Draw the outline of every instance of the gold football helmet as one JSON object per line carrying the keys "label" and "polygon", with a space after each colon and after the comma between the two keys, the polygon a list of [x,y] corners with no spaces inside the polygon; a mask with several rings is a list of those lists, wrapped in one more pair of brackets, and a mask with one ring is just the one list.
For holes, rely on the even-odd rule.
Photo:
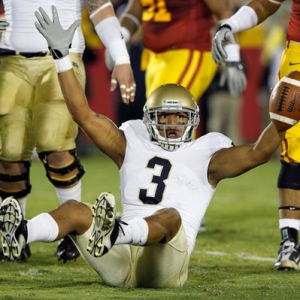
{"label": "gold football helmet", "polygon": [[[169,151],[173,151],[179,148],[182,144],[191,140],[193,132],[197,127],[200,121],[199,112],[199,108],[192,95],[187,89],[180,85],[176,84],[166,84],[157,88],[150,94],[143,109],[144,113],[143,121],[150,135],[162,148]],[[168,138],[166,128],[171,126],[167,124],[158,122],[158,114],[162,113],[185,113],[188,118],[187,124],[178,123],[175,127],[181,127],[182,133],[179,138]],[[160,134],[159,130],[164,133],[164,137]]]}

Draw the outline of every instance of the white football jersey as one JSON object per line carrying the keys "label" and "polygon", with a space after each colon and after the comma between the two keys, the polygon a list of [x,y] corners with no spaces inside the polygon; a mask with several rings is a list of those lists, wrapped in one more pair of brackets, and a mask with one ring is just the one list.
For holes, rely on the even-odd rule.
{"label": "white football jersey", "polygon": [[200,223],[215,191],[215,189],[208,181],[207,171],[210,160],[213,154],[221,148],[227,148],[232,146],[232,141],[221,133],[210,133],[194,141],[183,144],[180,148],[172,152],[167,151],[150,141],[149,134],[145,126],[141,120],[127,121],[120,127],[124,132],[127,140],[126,153],[124,161],[120,171],[122,206],[122,220],[126,221],[138,217],[145,217],[150,215],[159,209],[171,207],[176,208],[180,213],[187,237],[189,253],[193,250]]}
{"label": "white football jersey", "polygon": [[[34,14],[40,6],[45,10],[52,20],[51,6],[54,5],[58,9],[59,18],[63,28],[67,29],[74,21],[82,18],[82,12],[84,5],[84,0],[53,0],[49,1],[45,0],[3,0],[5,12],[5,19],[11,24],[2,35],[2,41],[0,38],[0,48],[4,48],[14,50],[21,52],[31,52],[48,51],[48,46],[44,37],[39,33],[34,24],[37,20]],[[81,27],[79,26],[76,31],[72,43],[72,47],[70,52],[83,53],[85,46]]]}

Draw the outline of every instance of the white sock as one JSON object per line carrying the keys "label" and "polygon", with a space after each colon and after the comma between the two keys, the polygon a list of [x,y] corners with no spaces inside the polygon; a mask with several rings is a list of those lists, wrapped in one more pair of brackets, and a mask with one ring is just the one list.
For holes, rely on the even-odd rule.
{"label": "white sock", "polygon": [[81,201],[81,180],[79,180],[77,184],[74,186],[73,187],[64,189],[55,187],[55,188],[57,195],[58,198],[61,204],[67,201],[68,200],[75,200],[79,202]]}
{"label": "white sock", "polygon": [[27,197],[21,197],[23,198],[19,198],[18,201],[21,208],[21,211],[24,218],[25,218],[26,206],[26,201]]}
{"label": "white sock", "polygon": [[131,220],[129,222],[125,222],[129,225],[121,225],[124,232],[124,235],[121,229],[119,232],[119,234],[115,244],[126,244],[139,245],[143,245],[147,242],[149,229],[147,222],[142,218],[138,218]]}
{"label": "white sock", "polygon": [[28,220],[27,226],[28,232],[27,243],[29,243],[39,241],[51,242],[55,240],[57,238],[59,231],[58,225],[57,224],[50,214],[46,213],[42,213],[30,220]]}
{"label": "white sock", "polygon": [[293,228],[297,230],[299,230],[300,228],[300,220],[296,219],[284,218],[285,219],[280,219],[279,222],[279,228],[281,229],[285,227],[288,227]]}

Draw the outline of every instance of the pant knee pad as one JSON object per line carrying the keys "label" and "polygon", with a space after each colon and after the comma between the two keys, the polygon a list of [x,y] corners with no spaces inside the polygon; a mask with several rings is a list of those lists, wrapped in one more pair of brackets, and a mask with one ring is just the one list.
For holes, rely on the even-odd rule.
{"label": "pant knee pad", "polygon": [[0,197],[3,199],[8,198],[6,197],[12,196],[16,198],[20,198],[25,196],[29,194],[31,192],[30,175],[30,169],[31,163],[26,161],[27,162],[20,162],[25,165],[26,169],[27,170],[23,173],[18,175],[0,174],[0,180],[4,182],[12,183],[15,182],[24,181],[26,182],[26,186],[24,190],[17,190],[12,191],[6,190],[0,188]]}
{"label": "pant knee pad", "polygon": [[[38,154],[40,159],[42,162],[45,168],[47,177],[52,184],[57,187],[67,187],[72,185],[79,181],[83,175],[84,175],[85,171],[82,165],[81,165],[79,157],[78,157],[75,149],[69,150],[69,152],[73,155],[74,159],[71,163],[66,166],[61,168],[57,167],[49,166],[48,161],[48,155],[53,152],[42,152]],[[78,173],[68,178],[53,178],[55,177],[49,173],[51,172],[55,174],[64,175],[65,175],[71,172],[77,168],[78,169]]]}

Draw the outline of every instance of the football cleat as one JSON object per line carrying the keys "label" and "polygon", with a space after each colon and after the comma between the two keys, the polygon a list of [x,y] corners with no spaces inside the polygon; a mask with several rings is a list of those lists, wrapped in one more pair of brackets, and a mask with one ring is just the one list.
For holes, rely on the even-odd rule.
{"label": "football cleat", "polygon": [[[31,252],[29,244],[26,244],[25,248],[22,250],[21,255],[18,261],[19,262],[26,262],[31,255]],[[3,262],[13,262],[13,260],[11,260],[7,257],[4,254],[1,247],[0,252],[0,263]]]}
{"label": "football cleat", "polygon": [[24,249],[22,250],[21,255],[19,261],[23,261],[26,262],[31,255],[31,252],[29,244],[26,244]]}
{"label": "football cleat", "polygon": [[6,257],[11,261],[15,261],[20,260],[22,252],[26,261],[29,255],[24,254],[24,250],[26,245],[27,235],[27,221],[23,219],[21,209],[18,201],[12,197],[8,197],[1,203],[0,210],[0,228],[2,236],[2,254]]}
{"label": "football cleat", "polygon": [[121,225],[119,225],[124,223],[116,219],[115,200],[114,196],[110,193],[105,192],[100,194],[92,208],[93,212],[94,224],[91,236],[90,236],[87,247],[87,251],[92,255],[96,257],[100,257],[107,253],[111,248],[114,244],[117,238],[120,228],[122,229]]}
{"label": "football cleat", "polygon": [[65,237],[61,239],[58,245],[56,254],[59,261],[61,260],[65,263],[70,260],[76,260],[80,255],[80,253],[72,240],[67,234]]}
{"label": "football cleat", "polygon": [[294,240],[290,238],[291,239],[284,239],[281,243],[278,252],[278,256],[277,260],[274,265],[274,269],[279,270],[300,270],[300,246],[294,243]]}

